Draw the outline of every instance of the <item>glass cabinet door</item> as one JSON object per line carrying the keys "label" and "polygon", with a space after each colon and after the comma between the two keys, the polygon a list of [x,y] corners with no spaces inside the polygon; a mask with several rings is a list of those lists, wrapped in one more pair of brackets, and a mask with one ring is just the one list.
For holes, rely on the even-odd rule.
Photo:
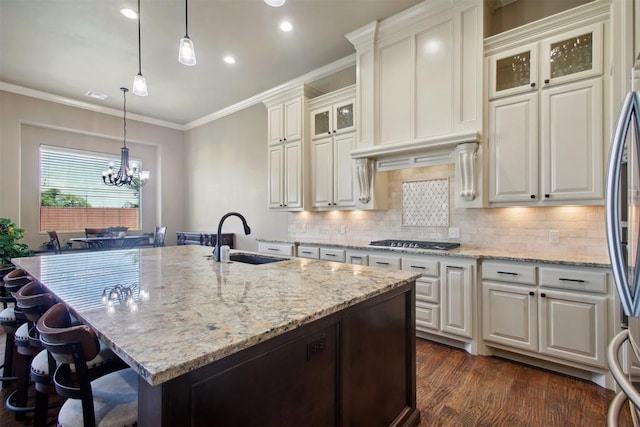
{"label": "glass cabinet door", "polygon": [[345,131],[353,129],[355,125],[354,120],[354,110],[355,100],[350,100],[343,103],[337,104],[334,108],[335,122],[333,130],[337,132]]}
{"label": "glass cabinet door", "polygon": [[602,24],[597,24],[590,27],[582,28],[553,37],[542,42],[543,67],[542,72],[542,83],[546,85],[569,81],[601,74],[603,61],[602,54]]}
{"label": "glass cabinet door", "polygon": [[326,108],[317,110],[311,112],[311,130],[312,138],[321,137],[326,137],[327,135],[331,135],[332,131],[331,108]]}
{"label": "glass cabinet door", "polygon": [[490,98],[506,95],[510,95],[538,88],[537,87],[537,52],[536,45],[534,44],[513,49],[494,55],[489,58],[489,69],[491,78],[490,83]]}

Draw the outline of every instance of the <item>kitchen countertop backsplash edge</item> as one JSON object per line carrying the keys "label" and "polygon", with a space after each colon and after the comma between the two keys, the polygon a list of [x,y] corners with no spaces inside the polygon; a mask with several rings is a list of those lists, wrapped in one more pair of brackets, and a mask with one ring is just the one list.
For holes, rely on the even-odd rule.
{"label": "kitchen countertop backsplash edge", "polygon": [[348,249],[388,252],[394,252],[412,255],[449,256],[475,258],[481,260],[498,260],[524,262],[541,262],[553,264],[570,265],[589,267],[602,267],[609,268],[611,264],[608,256],[596,255],[547,254],[538,252],[519,250],[502,250],[463,246],[449,250],[437,250],[370,246],[369,242],[347,241],[333,241],[311,240],[306,241],[296,240],[264,239],[255,239],[260,242],[291,244],[298,246],[309,246],[336,247]]}

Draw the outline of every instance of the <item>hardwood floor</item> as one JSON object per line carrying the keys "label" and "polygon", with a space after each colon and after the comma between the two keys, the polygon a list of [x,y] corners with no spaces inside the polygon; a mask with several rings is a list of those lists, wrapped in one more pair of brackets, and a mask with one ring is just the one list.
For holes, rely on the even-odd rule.
{"label": "hardwood floor", "polygon": [[[589,382],[493,357],[473,356],[461,350],[424,340],[417,339],[417,392],[418,406],[421,412],[421,426],[536,426],[606,426],[606,415],[609,403],[614,393]],[[1,389],[2,404],[0,411],[0,426],[9,427],[31,425],[33,419],[29,416],[25,422],[15,422],[13,414],[5,410],[4,403],[9,389]],[[624,417],[620,426],[631,426],[630,417]],[[4,351],[5,335],[0,335],[0,351]]]}

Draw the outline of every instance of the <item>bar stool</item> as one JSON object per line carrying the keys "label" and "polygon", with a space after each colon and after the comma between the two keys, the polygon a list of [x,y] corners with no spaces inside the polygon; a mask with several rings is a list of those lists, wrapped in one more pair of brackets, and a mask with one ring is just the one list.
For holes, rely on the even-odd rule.
{"label": "bar stool", "polygon": [[5,333],[5,349],[3,363],[0,367],[3,369],[3,375],[0,379],[2,383],[2,388],[8,388],[12,382],[18,378],[13,375],[13,359],[15,350],[14,345],[14,333],[18,326],[15,316],[13,305],[15,304],[15,300],[4,285],[4,276],[17,268],[13,264],[0,265],[0,266],[0,301],[2,304],[2,311],[0,311],[0,324]]}
{"label": "bar stool", "polygon": [[44,350],[39,338],[35,324],[42,314],[57,302],[52,294],[48,293],[42,285],[34,280],[12,293],[16,300],[16,315],[19,320],[23,315],[26,322],[20,325],[14,335],[15,344],[18,356],[16,360],[17,387],[15,391],[9,395],[4,405],[19,417],[27,412],[35,411],[35,425],[45,425],[48,406],[48,393],[42,393],[36,390],[36,397],[34,406],[28,406],[30,371],[32,361],[37,354]]}
{"label": "bar stool", "polygon": [[[137,424],[137,415],[138,397],[137,393],[138,375],[132,368],[118,370],[91,381],[88,371],[87,360],[91,360],[98,354],[100,346],[95,331],[85,325],[72,326],[70,311],[60,302],[47,311],[36,324],[42,343],[60,365],[56,368],[53,379],[57,393],[68,399],[61,408],[58,417],[58,425],[62,427],[81,426],[131,426]],[[71,364],[75,366],[75,376],[71,371]]]}

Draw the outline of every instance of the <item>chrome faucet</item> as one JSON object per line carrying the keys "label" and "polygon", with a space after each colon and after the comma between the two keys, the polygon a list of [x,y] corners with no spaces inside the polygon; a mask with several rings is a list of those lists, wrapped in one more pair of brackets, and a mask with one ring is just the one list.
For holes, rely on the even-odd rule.
{"label": "chrome faucet", "polygon": [[220,263],[221,259],[221,253],[220,249],[221,245],[221,238],[222,226],[225,220],[230,216],[236,216],[240,218],[243,224],[245,234],[248,235],[251,233],[251,230],[247,223],[245,218],[239,213],[235,212],[230,212],[222,216],[219,222],[216,237],[216,245],[214,249],[215,260]]}

